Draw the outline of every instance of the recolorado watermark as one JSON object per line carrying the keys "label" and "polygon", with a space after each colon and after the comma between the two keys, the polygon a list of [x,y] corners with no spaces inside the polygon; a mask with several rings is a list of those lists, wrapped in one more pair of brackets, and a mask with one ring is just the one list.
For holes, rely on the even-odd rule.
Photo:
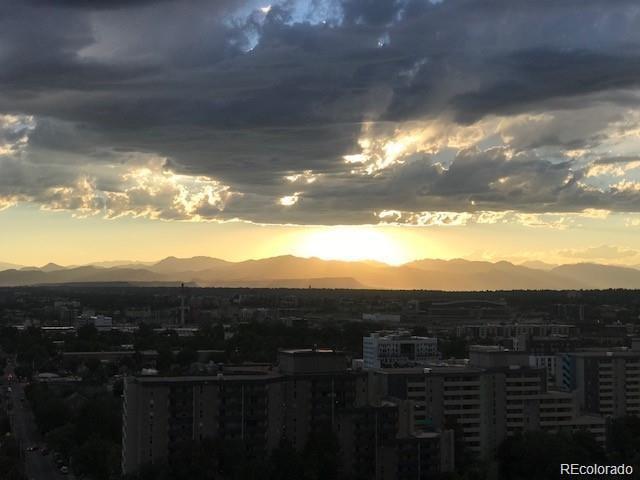
{"label": "recolorado watermark", "polygon": [[633,466],[624,464],[614,465],[608,465],[592,464],[588,465],[578,464],[560,464],[560,475],[565,476],[574,476],[611,475],[615,475],[619,476],[624,475],[632,475],[634,470]]}

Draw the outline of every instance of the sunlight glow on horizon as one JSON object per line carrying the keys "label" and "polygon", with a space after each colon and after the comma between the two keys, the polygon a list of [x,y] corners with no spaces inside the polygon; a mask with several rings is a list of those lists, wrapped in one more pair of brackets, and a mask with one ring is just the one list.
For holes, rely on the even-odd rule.
{"label": "sunlight glow on horizon", "polygon": [[312,231],[303,235],[299,242],[294,248],[294,255],[305,257],[315,257],[327,260],[336,260],[353,261],[372,260],[394,265],[398,265],[411,261],[413,257],[404,245],[402,245],[391,235],[375,228],[341,226]]}
{"label": "sunlight glow on horizon", "polygon": [[[409,227],[394,225],[332,226],[259,225],[243,222],[220,223],[210,222],[174,222],[137,218],[121,217],[106,221],[99,217],[78,218],[65,211],[44,211],[35,205],[20,204],[0,212],[0,225],[4,228],[0,240],[0,261],[27,266],[45,265],[50,262],[66,266],[116,260],[155,262],[169,256],[184,258],[196,256],[209,256],[231,261],[240,261],[286,255],[347,260],[367,259],[392,264],[397,264],[425,258],[442,259],[462,258],[487,261],[507,260],[513,263],[534,260],[556,263],[592,262],[633,266],[640,266],[640,251],[637,246],[637,225],[628,223],[639,219],[612,215],[605,218],[585,218],[583,227],[566,229],[536,228],[510,224],[479,224],[463,227]],[[511,241],[507,246],[498,240],[510,237]],[[591,226],[590,235],[586,236],[583,229]],[[594,257],[594,250],[600,251],[600,257]]]}

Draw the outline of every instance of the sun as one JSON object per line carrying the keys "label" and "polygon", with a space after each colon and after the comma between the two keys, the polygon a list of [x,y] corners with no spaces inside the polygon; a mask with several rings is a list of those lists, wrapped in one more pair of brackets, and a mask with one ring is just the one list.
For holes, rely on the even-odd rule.
{"label": "sun", "polygon": [[329,260],[343,260],[350,261],[373,260],[395,265],[405,263],[408,259],[406,249],[389,234],[373,227],[329,227],[325,229],[312,231],[303,235],[296,249],[296,255],[306,257],[316,257]]}

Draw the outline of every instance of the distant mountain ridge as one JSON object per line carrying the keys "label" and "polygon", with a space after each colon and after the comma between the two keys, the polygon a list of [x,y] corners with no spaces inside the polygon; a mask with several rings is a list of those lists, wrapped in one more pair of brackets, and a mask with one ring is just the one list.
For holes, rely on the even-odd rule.
{"label": "distant mountain ridge", "polygon": [[155,272],[162,273],[172,273],[188,271],[200,271],[225,266],[231,264],[231,262],[211,257],[199,256],[188,258],[178,258],[171,256],[149,266],[148,269]]}
{"label": "distant mountain ridge", "polygon": [[50,262],[39,269],[42,271],[45,272],[52,272],[66,269],[66,267]]}
{"label": "distant mountain ridge", "polygon": [[526,267],[534,269],[549,271],[558,266],[557,264],[551,264],[546,262],[535,260],[531,260],[533,261],[526,261],[521,263],[520,265]]}
{"label": "distant mountain ridge", "polygon": [[24,267],[21,265],[5,262],[0,262],[0,271],[4,270],[13,269],[19,269]]}
{"label": "distant mountain ridge", "polygon": [[449,260],[426,259],[414,261],[396,267],[377,262],[363,261],[354,262],[285,256],[235,262],[204,256],[185,258],[169,257],[152,264],[124,263],[112,267],[91,265],[78,267],[64,267],[51,263],[39,268],[10,268],[0,271],[0,286],[15,286],[49,284],[122,282],[135,283],[182,282],[204,286],[233,286],[287,288],[353,288],[394,289],[461,290],[571,289],[640,288],[640,269],[585,263],[535,268],[503,261],[493,262],[457,259]]}

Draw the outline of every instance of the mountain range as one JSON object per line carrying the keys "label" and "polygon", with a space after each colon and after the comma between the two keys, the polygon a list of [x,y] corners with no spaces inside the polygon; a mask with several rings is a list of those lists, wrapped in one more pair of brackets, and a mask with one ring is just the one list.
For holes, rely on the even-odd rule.
{"label": "mountain range", "polygon": [[532,262],[526,265],[517,265],[505,261],[493,262],[458,259],[449,260],[423,259],[397,266],[371,261],[344,261],[286,256],[235,262],[204,256],[188,258],[169,257],[155,263],[128,262],[122,261],[80,266],[67,267],[51,263],[41,267],[22,267],[12,264],[0,263],[0,286],[19,286],[53,284],[123,282],[133,284],[177,284],[182,282],[198,286],[287,288],[416,289],[457,291],[533,289],[571,289],[640,288],[640,269],[590,263],[555,265]]}

